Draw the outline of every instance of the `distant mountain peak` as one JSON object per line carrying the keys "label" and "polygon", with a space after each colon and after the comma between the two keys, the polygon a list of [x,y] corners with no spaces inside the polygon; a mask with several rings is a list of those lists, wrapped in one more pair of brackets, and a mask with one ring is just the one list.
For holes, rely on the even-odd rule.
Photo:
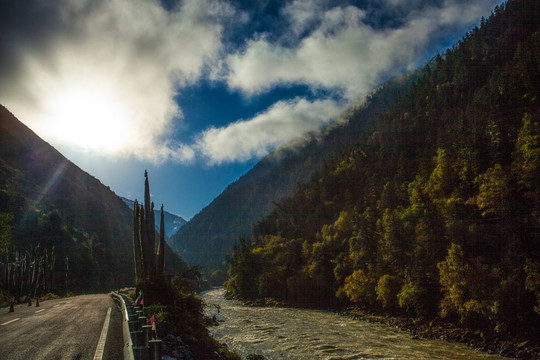
{"label": "distant mountain peak", "polygon": [[[165,233],[167,240],[177,232],[187,221],[179,216],[166,211],[164,211],[165,217]],[[160,208],[155,210],[156,224],[156,230],[159,231],[160,229],[159,227],[161,212]],[[134,205],[134,201],[123,197],[119,197],[125,202],[123,203],[127,204],[132,210]]]}

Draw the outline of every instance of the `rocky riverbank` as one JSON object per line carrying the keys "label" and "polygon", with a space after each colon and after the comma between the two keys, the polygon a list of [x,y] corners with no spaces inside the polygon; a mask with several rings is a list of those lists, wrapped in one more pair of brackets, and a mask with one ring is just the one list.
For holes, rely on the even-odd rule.
{"label": "rocky riverbank", "polygon": [[349,309],[338,313],[358,320],[381,323],[401,329],[409,332],[412,339],[438,339],[446,341],[463,343],[472,348],[477,349],[492,354],[497,354],[505,357],[523,359],[540,359],[540,339],[536,338],[531,334],[528,339],[524,337],[506,338],[500,334],[487,334],[481,331],[461,328],[449,323],[434,321],[429,322],[417,319],[402,317],[383,315],[376,315],[368,313],[358,309]]}

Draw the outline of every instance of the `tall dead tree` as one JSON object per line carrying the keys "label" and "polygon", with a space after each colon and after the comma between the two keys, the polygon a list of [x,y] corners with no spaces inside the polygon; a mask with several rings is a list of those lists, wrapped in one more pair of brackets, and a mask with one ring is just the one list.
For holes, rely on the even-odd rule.
{"label": "tall dead tree", "polygon": [[142,273],[142,265],[140,233],[140,208],[137,200],[135,200],[133,212],[133,248],[134,252],[135,274],[135,283],[137,284],[142,281],[144,277]]}
{"label": "tall dead tree", "polygon": [[163,274],[164,272],[164,255],[165,237],[164,226],[165,228],[164,221],[164,210],[163,203],[161,207],[160,228],[160,233],[159,240],[157,248],[157,259],[156,257],[157,263],[156,270],[157,274]]}
{"label": "tall dead tree", "polygon": [[135,270],[135,279],[137,284],[143,282],[151,281],[164,274],[164,224],[163,205],[162,205],[159,241],[156,245],[156,231],[155,224],[154,203],[150,201],[150,194],[148,176],[147,170],[145,173],[145,183],[144,204],[140,204],[135,200],[133,215],[133,239]]}

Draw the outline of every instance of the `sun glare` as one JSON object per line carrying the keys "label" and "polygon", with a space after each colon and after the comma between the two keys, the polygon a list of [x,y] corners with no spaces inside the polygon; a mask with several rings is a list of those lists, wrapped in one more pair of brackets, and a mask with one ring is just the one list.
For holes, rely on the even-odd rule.
{"label": "sun glare", "polygon": [[49,101],[47,101],[47,131],[52,138],[59,142],[80,148],[87,151],[94,151],[111,155],[115,155],[129,144],[131,130],[129,126],[128,113],[121,102],[119,102],[117,96],[105,87],[91,86],[87,84],[79,84],[70,86],[50,95]]}

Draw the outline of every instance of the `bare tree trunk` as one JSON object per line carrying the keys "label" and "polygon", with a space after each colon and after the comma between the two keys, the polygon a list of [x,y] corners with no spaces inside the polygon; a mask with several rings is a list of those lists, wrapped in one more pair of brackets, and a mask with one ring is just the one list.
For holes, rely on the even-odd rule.
{"label": "bare tree trunk", "polygon": [[43,260],[43,282],[45,293],[47,293],[49,288],[47,272],[48,264],[48,254],[49,250],[48,249],[44,249]]}
{"label": "bare tree trunk", "polygon": [[135,274],[135,284],[137,285],[144,278],[142,274],[142,270],[141,249],[140,244],[141,246],[140,231],[140,210],[139,205],[137,201],[135,201],[133,212],[133,239]]}
{"label": "bare tree trunk", "polygon": [[156,268],[156,246],[155,233],[156,235],[155,221],[154,204],[152,201],[151,205],[150,216],[147,220],[147,224],[148,238],[150,254],[150,276],[152,279],[155,278]]}
{"label": "bare tree trunk", "polygon": [[56,252],[54,246],[51,251],[51,257],[49,263],[50,263],[49,270],[49,283],[51,288],[54,287],[54,278],[55,272],[54,272],[56,260]]}
{"label": "bare tree trunk", "polygon": [[140,246],[142,254],[142,268],[143,280],[147,280],[149,276],[148,268],[149,266],[148,255],[147,236],[145,216],[144,208],[141,205],[140,214]]}
{"label": "bare tree trunk", "polygon": [[31,279],[31,258],[29,253],[27,252],[25,256],[24,283],[24,293],[28,298],[30,295],[30,286],[29,286]]}
{"label": "bare tree trunk", "polygon": [[7,272],[6,270],[7,262],[7,258],[5,261],[5,257],[1,257],[0,260],[0,288],[5,288],[6,286],[6,276]]}
{"label": "bare tree trunk", "polygon": [[40,296],[39,295],[40,285],[42,269],[43,260],[40,256],[39,260],[37,260],[36,265],[37,276],[36,277],[36,283],[34,293],[34,297]]}
{"label": "bare tree trunk", "polygon": [[165,233],[164,226],[165,228],[164,221],[164,208],[163,203],[161,207],[160,228],[160,232],[158,245],[157,250],[157,257],[156,261],[157,263],[156,276],[160,276],[164,274],[164,253]]}

